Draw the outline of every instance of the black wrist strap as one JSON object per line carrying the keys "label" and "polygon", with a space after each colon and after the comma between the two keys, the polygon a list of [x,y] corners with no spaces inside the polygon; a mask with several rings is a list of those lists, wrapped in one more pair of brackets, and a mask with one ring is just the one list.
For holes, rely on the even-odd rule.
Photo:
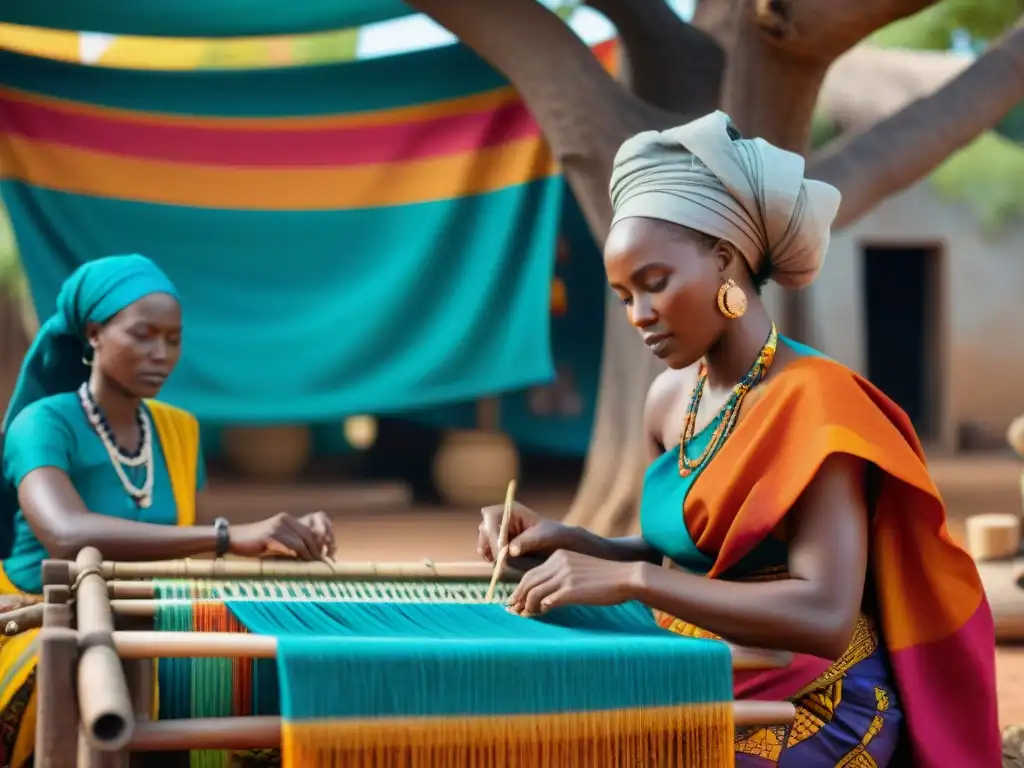
{"label": "black wrist strap", "polygon": [[216,538],[215,556],[219,558],[227,554],[230,546],[229,522],[226,518],[220,517],[214,521],[214,527]]}

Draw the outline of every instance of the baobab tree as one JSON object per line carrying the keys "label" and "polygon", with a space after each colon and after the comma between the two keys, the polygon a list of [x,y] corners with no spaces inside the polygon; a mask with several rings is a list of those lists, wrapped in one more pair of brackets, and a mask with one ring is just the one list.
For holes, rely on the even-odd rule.
{"label": "baobab tree", "polygon": [[[698,0],[692,23],[683,22],[663,0],[589,0],[617,28],[623,57],[621,82],[612,78],[559,16],[534,0],[409,0],[409,4],[444,26],[504,74],[517,89],[539,122],[598,243],[604,243],[611,215],[607,186],[614,154],[622,141],[640,130],[667,128],[718,108],[727,111],[743,133],[804,154],[809,150],[812,116],[825,73],[835,59],[879,29],[934,5],[930,0]],[[981,57],[937,91],[855,135],[845,135],[809,160],[809,176],[834,184],[844,195],[836,227],[851,223],[893,193],[926,176],[949,155],[998,122],[1024,97],[1024,20],[1018,19]],[[646,352],[618,305],[611,302],[605,319],[605,341],[596,418],[583,478],[568,519],[609,535],[633,528],[645,461],[642,427],[642,401],[660,365]],[[791,332],[800,327],[802,303],[795,293],[787,299],[782,326]]]}

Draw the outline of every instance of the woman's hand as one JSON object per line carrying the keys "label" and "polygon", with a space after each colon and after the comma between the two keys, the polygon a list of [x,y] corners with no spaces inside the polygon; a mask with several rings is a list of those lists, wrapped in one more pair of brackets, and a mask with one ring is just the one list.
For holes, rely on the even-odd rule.
{"label": "woman's hand", "polygon": [[36,596],[23,594],[5,595],[0,596],[0,615],[37,604],[41,602],[41,598]]}
{"label": "woman's hand", "polygon": [[615,605],[632,600],[639,583],[640,569],[646,564],[639,562],[617,562],[559,549],[544,563],[524,575],[509,601],[509,610],[525,617],[542,614],[553,608],[569,605]]}
{"label": "woman's hand", "polygon": [[[525,556],[547,556],[559,549],[571,548],[573,539],[573,529],[559,523],[545,519],[532,510],[516,502],[512,508],[507,532],[510,558]],[[503,504],[482,508],[482,520],[479,527],[477,552],[488,562],[494,562],[499,549],[498,541],[504,509]]]}
{"label": "woman's hand", "polygon": [[332,558],[335,551],[335,543],[331,522],[323,512],[312,513],[299,518],[282,512],[264,521],[233,527],[230,532],[229,553],[245,557],[283,557],[311,561]]}

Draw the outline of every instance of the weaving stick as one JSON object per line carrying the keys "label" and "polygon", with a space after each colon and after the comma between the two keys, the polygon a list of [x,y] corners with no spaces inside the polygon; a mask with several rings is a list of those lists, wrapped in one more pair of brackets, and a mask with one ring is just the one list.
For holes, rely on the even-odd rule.
{"label": "weaving stick", "polygon": [[[301,562],[289,560],[262,560],[248,559],[226,560],[183,559],[183,560],[143,562],[103,562],[101,566],[103,578],[108,581],[150,579],[308,579],[322,580],[367,579],[445,580],[488,579],[492,573],[490,566],[483,561],[457,562],[434,562],[428,559],[417,562]],[[77,577],[79,570],[73,563],[69,571],[71,580]]]}
{"label": "weaving stick", "polygon": [[[151,658],[276,658],[278,642],[275,636],[225,632],[187,632],[132,630],[119,631],[115,630],[112,634],[114,648],[122,659]],[[725,643],[732,656],[733,671],[755,671],[786,668],[792,662],[793,656],[791,652],[749,648]],[[351,642],[360,642],[359,638],[351,638]]]}
{"label": "weaving stick", "polygon": [[512,479],[509,483],[507,490],[498,539],[499,552],[495,554],[495,564],[489,587],[485,598],[488,603],[493,599],[494,592],[502,572],[508,549],[508,530],[516,487],[516,480]]}

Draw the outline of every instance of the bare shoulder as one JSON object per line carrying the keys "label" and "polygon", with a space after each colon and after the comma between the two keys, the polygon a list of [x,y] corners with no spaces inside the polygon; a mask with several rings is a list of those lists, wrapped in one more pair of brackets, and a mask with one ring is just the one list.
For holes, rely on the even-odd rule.
{"label": "bare shoulder", "polygon": [[649,439],[662,446],[666,446],[674,441],[668,437],[668,432],[681,423],[682,415],[697,380],[698,365],[679,370],[668,369],[656,377],[649,389],[645,404],[644,423]]}
{"label": "bare shoulder", "polygon": [[688,398],[696,384],[697,374],[697,365],[684,369],[676,370],[670,369],[663,372],[654,379],[649,389],[646,401],[647,411],[652,414],[657,413],[664,415],[667,411],[671,411],[681,398]]}

